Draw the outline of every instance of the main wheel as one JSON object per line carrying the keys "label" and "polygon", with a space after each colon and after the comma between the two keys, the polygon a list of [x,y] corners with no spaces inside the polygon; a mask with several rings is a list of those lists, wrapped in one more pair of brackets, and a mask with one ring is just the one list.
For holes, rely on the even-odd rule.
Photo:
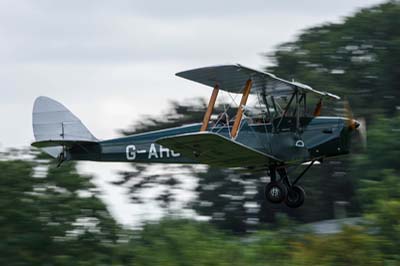
{"label": "main wheel", "polygon": [[285,202],[286,205],[291,208],[297,208],[301,206],[304,202],[305,198],[305,193],[304,189],[300,186],[296,186],[296,185],[289,189]]}
{"label": "main wheel", "polygon": [[280,203],[284,201],[287,196],[287,188],[282,183],[274,181],[272,181],[265,186],[265,196],[268,201],[272,203]]}

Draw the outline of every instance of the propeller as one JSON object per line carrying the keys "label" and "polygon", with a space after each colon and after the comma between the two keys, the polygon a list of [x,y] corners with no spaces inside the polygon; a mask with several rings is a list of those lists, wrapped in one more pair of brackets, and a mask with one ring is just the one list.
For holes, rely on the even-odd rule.
{"label": "propeller", "polygon": [[360,123],[360,127],[359,125],[358,131],[360,135],[362,141],[362,145],[365,150],[367,147],[367,128],[366,119],[362,117],[361,116],[358,120]]}
{"label": "propeller", "polygon": [[363,118],[355,119],[348,100],[346,98],[344,101],[344,108],[345,116],[347,119],[347,125],[350,130],[357,130],[362,142],[362,146],[365,150],[367,146],[367,141],[366,122],[365,118]]}

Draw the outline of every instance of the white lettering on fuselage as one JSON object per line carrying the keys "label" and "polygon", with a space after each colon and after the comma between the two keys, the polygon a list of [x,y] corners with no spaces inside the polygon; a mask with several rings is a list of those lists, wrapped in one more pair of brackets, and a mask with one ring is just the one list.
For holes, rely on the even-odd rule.
{"label": "white lettering on fuselage", "polygon": [[136,149],[135,145],[128,145],[126,148],[126,154],[127,160],[135,160],[136,158]]}
{"label": "white lettering on fuselage", "polygon": [[159,150],[160,154],[160,158],[163,158],[163,153],[166,153],[166,158],[169,158],[170,156],[170,150],[168,148],[164,148],[164,147],[160,145]]}
{"label": "white lettering on fuselage", "polygon": [[[149,147],[148,154],[148,159],[170,158],[174,158],[179,157],[182,155],[179,153],[177,153],[172,150],[171,150],[160,145],[158,145],[158,151],[156,146],[153,142]],[[140,150],[137,150],[135,145],[129,145],[127,146],[126,147],[126,156],[127,160],[131,161],[136,159],[138,153],[139,154],[143,154],[147,152],[148,151],[144,149]]]}
{"label": "white lettering on fuselage", "polygon": [[158,158],[158,155],[154,144],[151,144],[149,151],[148,159],[152,159],[154,156],[154,158]]}
{"label": "white lettering on fuselage", "polygon": [[180,153],[176,153],[172,150],[170,150],[172,158],[173,157],[179,157],[182,155]]}

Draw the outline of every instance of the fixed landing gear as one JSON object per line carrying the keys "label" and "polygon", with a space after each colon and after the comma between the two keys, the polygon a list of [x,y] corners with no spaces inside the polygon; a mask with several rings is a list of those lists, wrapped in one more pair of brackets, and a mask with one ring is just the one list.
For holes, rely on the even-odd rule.
{"label": "fixed landing gear", "polygon": [[272,203],[282,203],[286,198],[288,193],[287,190],[286,186],[285,186],[280,182],[274,181],[272,181],[266,185],[265,190],[265,196],[268,201]]}
{"label": "fixed landing gear", "polygon": [[65,160],[65,158],[64,151],[62,151],[57,158],[57,166],[55,167],[59,168]]}
{"label": "fixed landing gear", "polygon": [[63,146],[62,150],[58,156],[56,160],[57,160],[57,168],[59,168],[66,159],[67,155],[66,148],[67,147]]}
{"label": "fixed landing gear", "polygon": [[300,186],[295,185],[290,188],[287,196],[285,200],[285,203],[288,207],[293,208],[297,208],[301,206],[304,202],[305,198],[305,193],[304,189]]}
{"label": "fixed landing gear", "polygon": [[[300,175],[296,178],[294,182],[291,182],[288,176],[285,168],[279,168],[271,167],[270,170],[271,182],[265,186],[265,198],[270,202],[275,204],[284,202],[288,207],[293,208],[297,208],[304,204],[305,197],[305,193],[304,189],[300,186],[296,184],[307,171],[314,163],[316,161],[312,161]],[[281,179],[277,181],[276,176],[277,171]]]}

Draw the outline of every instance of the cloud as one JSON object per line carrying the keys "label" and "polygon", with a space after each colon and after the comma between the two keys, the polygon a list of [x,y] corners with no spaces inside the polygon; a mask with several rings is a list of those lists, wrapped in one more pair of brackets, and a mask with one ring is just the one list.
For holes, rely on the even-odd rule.
{"label": "cloud", "polygon": [[[295,34],[302,27],[310,26],[317,22],[328,21],[343,10],[350,9],[348,1],[341,0],[322,4],[314,0],[295,2],[287,0],[281,1],[190,1],[101,1],[42,1],[20,1],[5,1],[0,4],[0,38],[8,41],[0,43],[0,64],[17,63],[38,63],[42,62],[61,63],[120,63],[139,62],[184,61],[210,59],[217,61],[229,58],[235,59],[237,53],[241,57],[255,55],[277,44],[278,40],[286,40]],[[365,1],[353,0],[351,7],[376,1]]]}

